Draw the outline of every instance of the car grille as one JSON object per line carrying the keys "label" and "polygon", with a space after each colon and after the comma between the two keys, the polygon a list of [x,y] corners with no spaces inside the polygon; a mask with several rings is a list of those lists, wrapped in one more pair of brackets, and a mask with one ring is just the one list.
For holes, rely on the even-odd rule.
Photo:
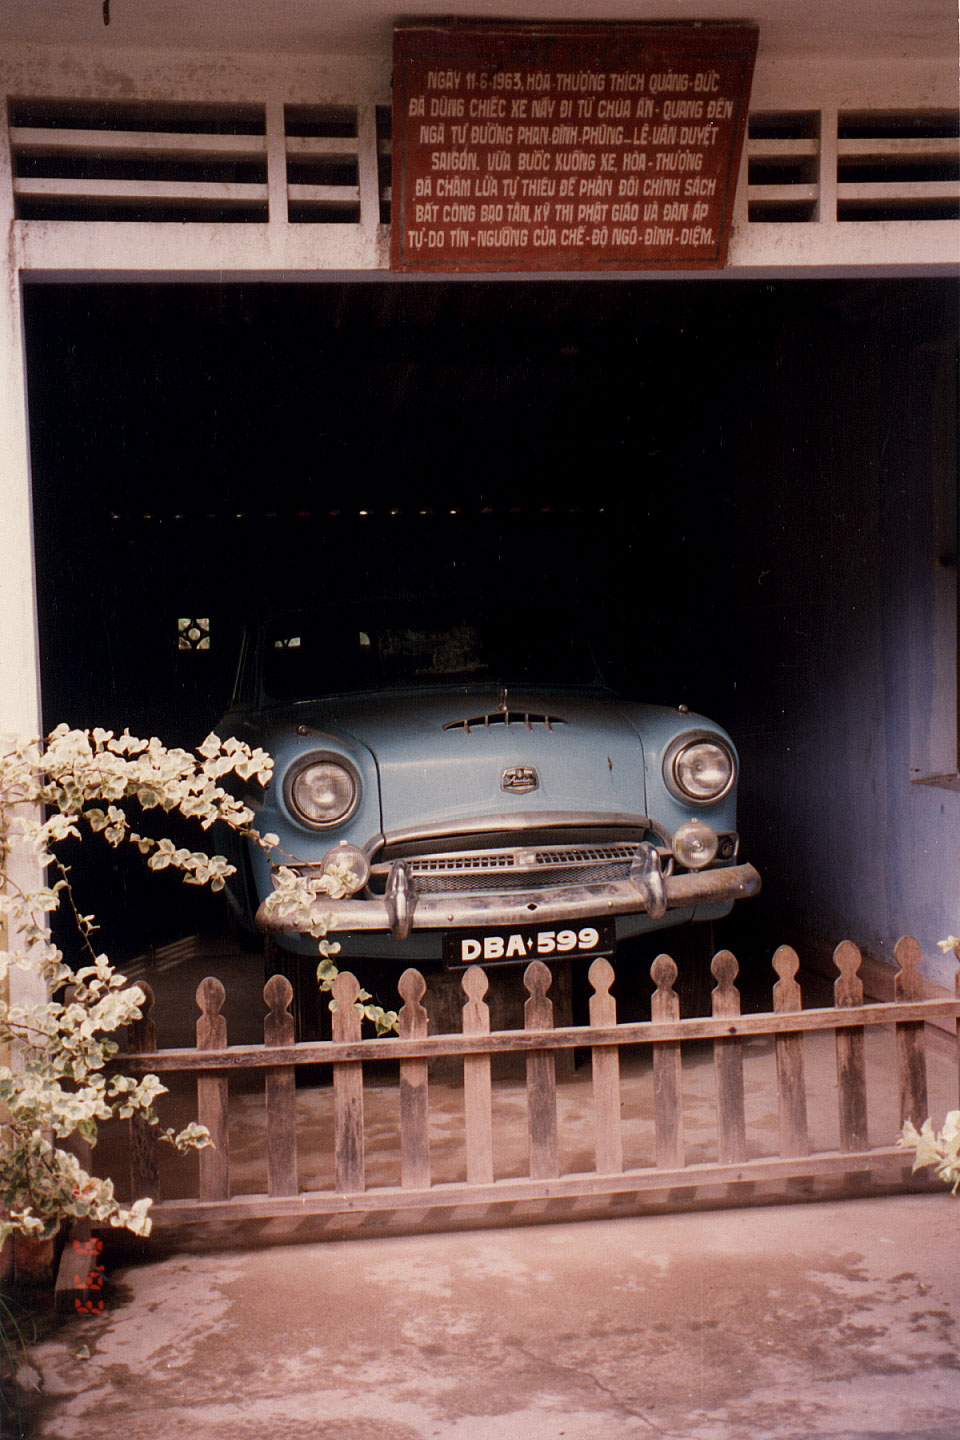
{"label": "car grille", "polygon": [[[588,846],[563,845],[540,847],[518,847],[493,851],[473,851],[409,857],[404,861],[418,894],[435,894],[495,891],[556,886],[625,879],[637,851],[637,844],[629,842]],[[371,883],[374,889],[382,889],[390,868],[388,864],[373,866]],[[662,852],[665,861],[669,852]]]}

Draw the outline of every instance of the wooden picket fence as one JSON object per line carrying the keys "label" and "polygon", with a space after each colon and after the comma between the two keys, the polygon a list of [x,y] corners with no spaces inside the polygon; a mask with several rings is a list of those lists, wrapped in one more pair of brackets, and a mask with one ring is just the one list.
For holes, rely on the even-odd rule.
{"label": "wooden picket fence", "polygon": [[[478,1224],[508,1212],[511,1218],[587,1214],[611,1203],[639,1208],[660,1196],[676,1203],[707,1191],[722,1205],[758,1182],[828,1181],[886,1188],[907,1181],[912,1156],[892,1144],[869,1147],[864,1029],[878,1025],[895,1027],[901,1118],[920,1124],[927,1114],[925,1021],[956,1028],[960,1010],[960,978],[955,999],[923,1000],[919,944],[907,936],[895,947],[899,967],[894,1002],[864,1003],[859,950],[849,941],[837,946],[833,1007],[802,1009],[797,953],[785,945],[776,952],[772,1012],[743,1015],[737,986],[738,962],[728,950],[713,958],[713,1016],[679,1019],[676,964],[664,954],[654,962],[650,1021],[617,1024],[610,962],[598,958],[590,968],[589,1025],[554,1028],[549,969],[538,960],[526,967],[524,1030],[490,1032],[486,974],[477,966],[463,973],[462,1033],[429,1035],[423,976],[408,969],[400,979],[399,1037],[362,1038],[356,978],[344,972],[336,982],[332,1040],[295,1044],[289,980],[276,974],[266,983],[264,1045],[228,1046],[221,981],[208,977],[198,988],[197,1046],[193,1049],[158,1050],[154,1023],[148,1015],[134,1027],[123,1066],[129,1073],[195,1072],[198,1121],[208,1127],[214,1144],[199,1152],[199,1187],[196,1199],[157,1200],[152,1210],[156,1231],[222,1222],[308,1216],[395,1221],[402,1212],[420,1212],[419,1223],[434,1226],[452,1218]],[[300,1190],[295,1065],[331,1065],[335,1181],[330,1189]],[[266,1116],[267,1194],[232,1194],[228,1140],[231,1074],[263,1072]],[[371,1061],[399,1063],[400,1186],[368,1186],[365,1179],[364,1064]],[[428,1062],[438,1057],[462,1057],[465,1183],[431,1183]],[[560,1173],[556,1059],[571,1047],[590,1052],[594,1124],[594,1166],[588,1173]],[[495,1178],[491,1059],[506,1052],[525,1056],[529,1165],[526,1177]],[[744,1100],[743,1046],[754,1036],[774,1037],[779,1115],[779,1154],[749,1159]],[[638,1046],[652,1050],[656,1164],[625,1168],[621,1129],[621,1050]],[[716,1090],[716,1162],[686,1164],[683,1117],[684,1045],[711,1041]],[[803,1035],[828,1031],[835,1035],[840,1149],[812,1153],[808,1133]],[[134,1120],[130,1148],[133,1194],[159,1196],[160,1169],[155,1130]]]}

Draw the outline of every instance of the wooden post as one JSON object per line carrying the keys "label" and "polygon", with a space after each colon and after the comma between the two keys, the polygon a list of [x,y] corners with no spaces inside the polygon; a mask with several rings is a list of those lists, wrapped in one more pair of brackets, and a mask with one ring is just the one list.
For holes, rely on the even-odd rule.
{"label": "wooden post", "polygon": [[[295,1086],[294,1066],[278,1066],[265,1070],[265,1101],[268,1169],[268,1187],[270,1195],[295,1195],[298,1191],[298,1177]],[[292,984],[284,975],[274,975],[266,983],[262,994],[269,1011],[264,1020],[264,1042],[267,1047],[292,1046],[295,1041],[295,1020],[289,1009],[294,994]]]}
{"label": "wooden post", "polygon": [[[615,1046],[594,1046],[591,1053],[591,1063],[595,1126],[595,1164],[597,1173],[621,1173],[623,1168],[622,1145],[619,1049]],[[616,1028],[616,1002],[609,990],[616,976],[612,964],[601,956],[592,963],[588,976],[594,992],[589,1001],[590,1026]]]}
{"label": "wooden post", "polygon": [[[836,1047],[841,1149],[848,1152],[865,1150],[868,1146],[864,1026],[851,1026],[836,1029]],[[863,1002],[863,985],[859,975],[862,954],[852,942],[843,941],[834,950],[834,960],[839,973],[834,983],[835,1006],[839,1009],[861,1006]]]}
{"label": "wooden post", "polygon": [[55,1236],[41,1240],[15,1230],[12,1236],[14,1278],[18,1286],[48,1288],[56,1279],[56,1243]]}
{"label": "wooden post", "polygon": [[[682,1066],[681,1045],[678,1040],[653,1044],[652,1050],[655,1114],[656,1162],[658,1168],[678,1169],[684,1166],[684,1150],[682,1092]],[[661,953],[652,964],[651,972],[656,988],[651,998],[651,1019],[655,1022],[671,1022],[680,1020],[680,1002],[674,987],[678,977],[678,967],[671,957]]]}
{"label": "wooden post", "polygon": [[[488,1184],[493,1182],[491,1059],[489,1055],[475,1055],[465,1054],[463,1058],[463,1074],[467,1181],[472,1184]],[[465,972],[461,983],[468,1000],[462,1011],[462,1030],[465,1035],[484,1035],[490,1032],[490,1010],[484,999],[489,983],[486,975],[480,967],[473,965]]]}
{"label": "wooden post", "polygon": [[[55,1309],[93,1313],[101,1311],[103,1307],[102,1296],[90,1293],[102,1287],[103,1267],[96,1264],[103,1242],[92,1237],[89,1217],[76,1217],[63,1225],[63,1245],[57,1265],[54,1287]],[[87,1175],[93,1173],[93,1147],[77,1130],[60,1141],[60,1148],[73,1155]],[[132,1121],[138,1120],[141,1128],[153,1135],[156,1131],[136,1116],[131,1118],[131,1183],[135,1177],[134,1157],[137,1147],[137,1133]],[[75,1002],[76,986],[66,986],[64,999],[67,1006]],[[153,1003],[153,996],[148,986],[143,985],[145,1000],[142,1008],[145,1013]],[[128,1029],[128,1050],[135,1050],[134,1028],[143,1021],[133,1023]],[[134,1189],[132,1199],[143,1193]]]}
{"label": "wooden post", "polygon": [[54,1289],[54,1301],[56,1310],[84,1314],[98,1314],[104,1309],[103,1290],[105,1267],[99,1263],[104,1244],[99,1238],[91,1236],[89,1219],[80,1219],[70,1225],[58,1265]]}
{"label": "wooden post", "polygon": [[[87,1314],[103,1309],[102,1295],[91,1298],[91,1290],[102,1286],[103,1268],[95,1262],[103,1243],[92,1238],[90,1218],[78,1216],[65,1227],[65,1239],[58,1263],[54,1289],[55,1309],[60,1310],[82,1310]],[[93,1174],[93,1146],[75,1130],[61,1142],[61,1147],[74,1156],[86,1174]],[[76,986],[68,986],[65,997],[66,1005],[73,1003]],[[132,1157],[136,1142],[136,1134],[131,1123],[131,1178],[133,1174]],[[155,1135],[155,1131],[140,1120],[140,1126]],[[146,994],[150,987],[143,986]]]}
{"label": "wooden post", "polygon": [[[910,1119],[918,1129],[928,1114],[924,1029],[923,1020],[897,1023],[896,1027],[900,1098],[901,1125]],[[919,968],[922,954],[919,944],[913,937],[905,936],[897,942],[894,952],[900,968],[895,977],[894,990],[895,1000],[910,1002],[923,999],[923,983]]]}
{"label": "wooden post", "polygon": [[[530,1155],[530,1177],[534,1179],[556,1178],[559,1173],[558,1142],[557,1130],[555,1057],[551,1050],[530,1051],[526,1058],[526,1074]],[[524,1026],[526,1030],[553,1029],[553,1005],[546,995],[552,979],[549,969],[542,961],[537,960],[528,965],[524,973],[524,985],[530,995],[524,1006]]]}
{"label": "wooden post", "polygon": [[[428,1062],[424,1059],[415,1058],[401,1061],[399,1068],[401,1158],[401,1185],[405,1188],[430,1188],[430,1177],[428,1082]],[[399,1012],[399,1031],[401,1038],[420,1039],[428,1034],[428,1013],[421,1003],[426,991],[426,981],[416,969],[407,969],[399,979],[398,989],[404,1003]]]}
{"label": "wooden post", "polygon": [[[718,1160],[722,1163],[743,1163],[746,1159],[746,1148],[742,1043],[737,1036],[714,1039],[713,1049],[718,1111]],[[714,1017],[735,1017],[741,1014],[741,999],[735,983],[739,970],[738,961],[729,950],[721,950],[711,962],[711,972],[718,983],[712,993],[712,1013]]]}
{"label": "wooden post", "polygon": [[[94,1310],[102,1310],[102,1297],[96,1297],[91,1301],[91,1276],[98,1287],[102,1280],[102,1267],[97,1268],[96,1257],[102,1247],[101,1241],[92,1239],[90,1219],[78,1216],[65,1227],[65,1240],[58,1264],[54,1288],[55,1309],[72,1311],[88,1305]],[[62,1142],[62,1148],[74,1155],[87,1174],[92,1174],[92,1145],[75,1132]]]}
{"label": "wooden post", "polygon": [[[204,1200],[229,1199],[228,1082],[226,1074],[200,1072],[197,1081],[198,1122],[209,1130],[212,1145],[199,1150],[199,1199]],[[227,1045],[227,1023],[220,1012],[226,994],[221,982],[213,977],[206,977],[197,988],[196,1001],[202,1013],[196,1024],[197,1049],[207,1051],[225,1050]]]}
{"label": "wooden post", "polygon": [[[132,1199],[145,1198],[159,1199],[159,1162],[157,1126],[150,1125],[136,1112],[130,1119],[130,1171]],[[135,1054],[154,1052],[158,1047],[157,1029],[151,1013],[155,1002],[154,992],[148,984],[139,982],[144,995],[141,1019],[132,1022],[128,1028],[128,1053]]]}
{"label": "wooden post", "polygon": [[[797,1032],[777,1033],[775,1038],[780,1130],[780,1153],[783,1158],[805,1156],[809,1153],[804,1067],[801,1035]],[[773,957],[773,967],[780,978],[773,987],[774,1010],[779,1015],[802,1010],[801,990],[795,979],[800,962],[796,953],[790,946],[780,946]]]}
{"label": "wooden post", "polygon": [[[335,1062],[333,1069],[335,1148],[335,1185],[338,1193],[361,1193],[365,1187],[363,1082],[362,1062]],[[355,977],[350,972],[341,972],[333,984],[333,994],[338,1006],[332,1015],[333,1040],[348,1043],[360,1040],[362,1017],[356,1004],[360,988]]]}

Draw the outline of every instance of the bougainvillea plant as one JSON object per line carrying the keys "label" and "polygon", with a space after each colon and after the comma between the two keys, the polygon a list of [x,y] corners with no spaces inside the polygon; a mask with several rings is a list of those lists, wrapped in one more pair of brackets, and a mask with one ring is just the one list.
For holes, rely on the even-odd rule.
{"label": "bougainvillea plant", "polygon": [[[149,1234],[149,1200],[120,1205],[110,1180],[88,1175],[66,1142],[73,1135],[95,1144],[98,1122],[139,1114],[156,1125],[155,1102],[166,1090],[153,1074],[135,1080],[106,1068],[118,1049],[116,1033],[141,1015],[144,992],[127,981],[96,946],[96,919],[79,908],[59,846],[98,834],[113,848],[132,844],[152,870],[176,869],[187,883],[220,890],[234,868],[223,856],[178,846],[168,837],[142,834],[132,824],[140,812],[174,813],[197,822],[203,832],[218,822],[271,850],[277,839],[252,830],[253,812],[220,783],[229,775],[266,786],[272,776],[272,757],[235,740],[209,736],[195,753],[108,730],[77,731],[62,725],[46,739],[0,745],[0,943],[0,983],[14,966],[31,973],[41,1001],[17,1004],[0,997],[0,1243],[13,1231],[44,1238],[71,1216]],[[336,977],[335,945],[325,939],[327,924],[316,902],[340,889],[337,875],[306,879],[290,867],[279,868],[271,906],[315,938],[320,956],[317,981],[328,991]],[[70,962],[53,940],[50,927],[54,912],[65,910],[76,928],[78,957]],[[199,1125],[163,1134],[178,1149],[203,1147],[210,1139]],[[359,1006],[379,1031],[395,1028],[396,1016],[377,1007],[363,991]]]}
{"label": "bougainvillea plant", "polygon": [[[897,1146],[915,1151],[913,1170],[929,1166],[935,1168],[937,1176],[950,1186],[955,1196],[960,1190],[960,1109],[947,1112],[942,1129],[936,1132],[930,1117],[924,1121],[919,1131],[910,1120],[905,1123],[898,1137]],[[951,935],[937,944],[942,953],[952,952],[960,963],[960,937]]]}
{"label": "bougainvillea plant", "polygon": [[919,1132],[910,1120],[906,1122],[898,1139],[898,1146],[915,1151],[913,1170],[928,1166],[934,1167],[938,1177],[951,1187],[955,1195],[960,1187],[960,1110],[947,1112],[942,1130],[936,1132],[929,1118],[924,1121]]}

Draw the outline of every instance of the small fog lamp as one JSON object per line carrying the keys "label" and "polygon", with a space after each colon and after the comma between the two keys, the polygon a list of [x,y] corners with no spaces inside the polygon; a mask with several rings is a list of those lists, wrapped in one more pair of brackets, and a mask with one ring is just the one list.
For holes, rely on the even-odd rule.
{"label": "small fog lamp", "polygon": [[343,883],[349,894],[355,894],[366,886],[370,873],[370,864],[367,856],[359,847],[342,841],[338,846],[328,852],[322,861],[321,870],[323,874],[332,874]]}
{"label": "small fog lamp", "polygon": [[677,861],[688,869],[697,870],[709,865],[716,856],[718,847],[718,837],[712,827],[704,821],[695,819],[682,823],[673,835],[672,850]]}

